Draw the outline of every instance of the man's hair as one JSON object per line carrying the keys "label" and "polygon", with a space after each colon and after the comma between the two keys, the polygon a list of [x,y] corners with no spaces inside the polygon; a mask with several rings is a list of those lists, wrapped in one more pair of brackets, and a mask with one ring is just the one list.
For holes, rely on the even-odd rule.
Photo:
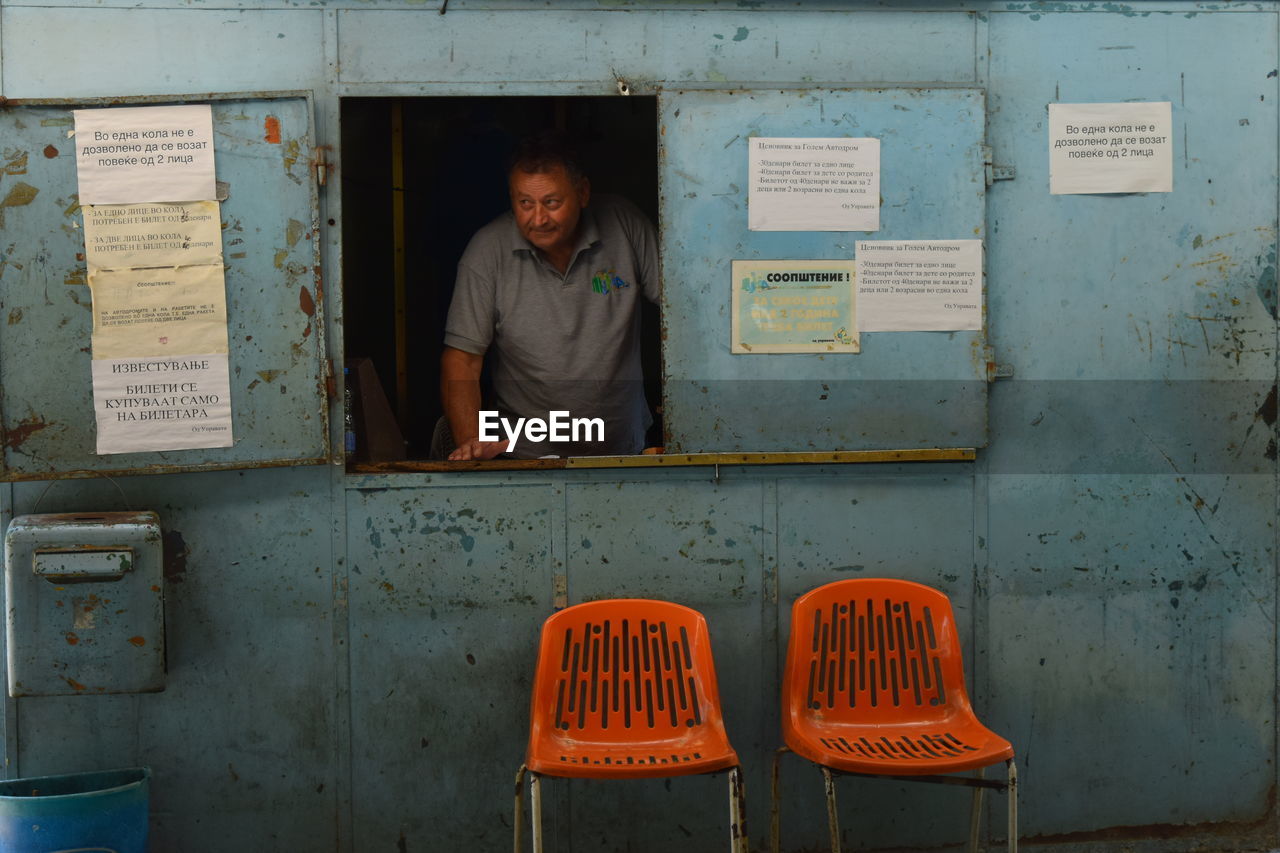
{"label": "man's hair", "polygon": [[545,130],[525,137],[518,143],[508,161],[508,174],[516,170],[531,174],[548,172],[558,167],[563,167],[569,177],[576,185],[586,178],[578,152],[565,134],[552,130]]}

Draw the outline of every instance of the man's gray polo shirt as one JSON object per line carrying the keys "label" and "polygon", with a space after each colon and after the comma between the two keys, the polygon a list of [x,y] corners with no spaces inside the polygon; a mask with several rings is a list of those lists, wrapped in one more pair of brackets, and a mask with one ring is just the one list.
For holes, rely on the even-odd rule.
{"label": "man's gray polo shirt", "polygon": [[544,260],[520,232],[510,210],[482,228],[470,242],[460,262],[446,328],[445,345],[474,354],[489,353],[495,398],[493,407],[512,422],[518,417],[548,419],[550,411],[567,411],[570,418],[601,418],[604,422],[604,442],[519,442],[513,454],[519,457],[632,454],[641,451],[651,418],[644,398],[640,354],[640,297],[658,301],[659,283],[656,234],[649,220],[631,203],[619,197],[595,196],[581,214],[576,250],[564,275]]}

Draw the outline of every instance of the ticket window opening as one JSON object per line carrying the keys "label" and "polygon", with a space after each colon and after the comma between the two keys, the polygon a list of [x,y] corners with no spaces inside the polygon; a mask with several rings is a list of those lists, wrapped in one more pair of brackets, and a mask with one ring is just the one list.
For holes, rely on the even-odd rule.
{"label": "ticket window opening", "polygon": [[[442,413],[439,384],[439,360],[457,263],[474,232],[509,207],[506,161],[517,140],[529,133],[552,128],[566,132],[579,148],[594,192],[628,197],[658,226],[658,148],[656,96],[494,97],[346,98],[341,103],[344,352],[348,358],[368,358],[399,426],[410,459],[427,459],[434,429]],[[662,445],[659,315],[656,307],[644,301],[642,352],[646,395],[656,418],[645,445]],[[357,447],[376,447],[378,436],[356,436]]]}

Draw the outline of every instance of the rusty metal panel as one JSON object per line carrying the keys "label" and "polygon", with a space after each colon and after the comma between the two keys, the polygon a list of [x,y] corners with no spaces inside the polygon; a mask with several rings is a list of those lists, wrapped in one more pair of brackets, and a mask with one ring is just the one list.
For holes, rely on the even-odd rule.
{"label": "rusty metal panel", "polygon": [[[772,620],[763,585],[767,520],[763,488],[757,481],[690,478],[675,481],[585,482],[568,484],[566,514],[568,603],[610,597],[645,597],[675,601],[698,609],[707,617],[728,734],[743,763],[748,791],[767,791],[764,758],[772,743],[761,744],[761,734],[775,730],[776,710],[768,699],[776,694],[772,662]],[[713,777],[619,783],[578,780],[550,783],[549,787],[569,790],[562,849],[715,850],[724,847],[730,821],[723,775]],[[599,808],[602,802],[627,804],[625,808]]]}
{"label": "rusty metal panel", "polygon": [[[1001,523],[991,538],[990,657],[993,720],[1032,762],[1021,797],[1039,807],[1023,810],[1025,836],[1055,841],[1228,834],[1263,844],[1274,808],[1275,690],[1275,571],[1271,537],[1257,535],[1275,524],[1273,476],[1054,476],[1038,475],[993,477],[990,502]],[[1081,761],[1082,749],[1097,760]]]}
{"label": "rusty metal panel", "polygon": [[[3,474],[10,479],[125,471],[138,472],[323,462],[327,453],[326,363],[311,106],[308,95],[290,94],[273,97],[226,96],[213,101],[217,178],[228,185],[228,196],[221,206],[229,331],[234,446],[229,448],[96,456],[90,365],[91,297],[87,282],[77,185],[71,104],[12,104],[0,111],[5,147],[0,176],[0,318],[0,416],[3,420]],[[159,99],[123,99],[117,103],[151,103]]]}
{"label": "rusty metal panel", "polygon": [[331,473],[327,467],[297,467],[107,479],[101,478],[4,486],[19,513],[65,513],[88,507],[154,506],[159,512],[163,541],[168,670],[164,692],[150,694],[31,697],[13,699],[5,773],[12,778],[147,764],[156,774],[151,796],[152,850],[191,853],[264,850],[334,851],[340,800],[348,781],[341,771],[346,733],[341,723],[346,697],[338,682],[339,664],[345,668],[346,610],[338,593],[329,509]]}
{"label": "rusty metal panel", "polygon": [[[995,14],[992,21],[991,135],[994,158],[1017,168],[1017,180],[999,183],[990,191],[993,238],[988,259],[992,339],[1002,359],[1015,367],[1017,380],[1273,380],[1275,373],[1276,190],[1275,15],[1233,13],[1188,16],[1062,15]],[[1049,196],[1047,143],[1043,124],[1048,102],[1115,102],[1127,100],[1172,101],[1174,178],[1173,193]],[[1193,63],[1181,62],[1192,43],[1213,47]],[[1062,69],[1052,74],[1027,74],[1030,67]]]}
{"label": "rusty metal panel", "polygon": [[352,807],[357,850],[498,850],[510,844],[511,781],[523,755],[528,723],[528,706],[539,628],[552,606],[552,577],[559,547],[554,542],[565,498],[554,485],[542,484],[469,488],[383,488],[348,490],[348,572],[351,621]]}
{"label": "rusty metal panel", "polygon": [[[1128,839],[1160,839],[1167,848],[1275,846],[1276,430],[1277,19],[1274,11],[1142,16],[1117,7],[1078,14],[992,14],[991,19],[991,135],[996,161],[1017,167],[1018,178],[991,189],[990,316],[994,347],[1017,374],[993,390],[990,468],[989,680],[994,720],[1029,760],[1022,787],[1024,836],[1047,845],[1122,844]],[[1049,196],[1045,125],[1048,102],[1172,101],[1174,190],[1168,194]]]}
{"label": "rusty metal panel", "polygon": [[[509,842],[511,762],[519,759],[537,626],[563,589],[572,599],[620,593],[680,595],[710,609],[722,681],[749,685],[732,694],[731,736],[749,759],[760,763],[779,738],[776,716],[777,621],[793,594],[858,565],[963,588],[944,567],[950,554],[975,554],[972,630],[991,724],[1018,748],[1023,774],[1023,826],[1040,847],[1153,851],[1275,847],[1275,70],[1280,65],[1273,6],[1037,4],[978,15],[990,21],[991,144],[1019,172],[989,193],[992,330],[1000,356],[1026,378],[995,386],[991,447],[966,474],[886,477],[838,466],[799,480],[794,472],[765,466],[713,478],[713,469],[410,476],[406,484],[332,494],[330,471],[318,468],[182,474],[120,481],[134,504],[162,509],[168,543],[170,670],[167,692],[145,696],[31,697],[5,708],[8,775],[76,771],[146,762],[158,768],[152,815],[158,849],[223,850],[501,849]],[[988,47],[968,26],[970,12],[862,9],[809,16],[810,7],[581,10],[580,18],[608,15],[598,43],[543,28],[565,9],[221,10],[54,7],[65,0],[2,7],[5,90],[9,96],[95,94],[102,80],[127,80],[131,91],[193,91],[173,81],[321,78],[385,95],[391,88],[510,95],[600,91],[620,72],[663,64],[700,86],[728,86],[725,80],[973,81]],[[1049,101],[1169,98],[1184,117],[1173,195],[1050,199],[1042,121]],[[707,829],[725,815],[722,779],[633,787],[580,786],[547,808],[557,850],[723,849],[723,838]],[[925,845],[962,840],[952,792],[891,782],[842,780],[852,847]],[[0,488],[0,513],[117,505],[115,485],[102,479]],[[784,850],[822,844],[818,775],[793,761],[784,806]],[[50,241],[35,281],[59,299],[67,243],[56,227],[12,232]],[[50,385],[81,374],[57,362],[57,348],[17,354]],[[72,50],[95,38],[123,59],[101,76]],[[759,604],[717,584],[760,561]],[[747,781],[756,843],[763,838],[766,783],[757,771]],[[350,558],[331,551],[326,525],[348,526]],[[342,18],[325,35],[299,37],[300,21]],[[443,37],[457,26],[464,70],[453,67]],[[21,206],[4,207],[0,265]],[[720,228],[730,215],[707,206],[693,226]],[[79,347],[88,343],[72,304],[65,312]],[[8,300],[15,268],[0,273],[0,299]],[[724,263],[737,244],[707,256],[705,268]],[[671,819],[692,809],[705,813],[691,827]],[[25,175],[0,175],[0,199]],[[1003,804],[992,803],[992,835],[998,839]],[[135,47],[162,43],[158,61]]]}
{"label": "rusty metal panel", "polygon": [[[942,590],[951,599],[962,639],[967,675],[976,669],[970,639],[977,628],[975,608],[976,585],[973,542],[974,482],[970,467],[925,471],[915,474],[791,478],[779,480],[777,520],[779,656],[783,656],[790,629],[790,607],[798,596],[822,584],[851,577],[910,579]],[[848,777],[837,782],[842,832],[846,849],[931,849],[957,843],[968,820],[970,798],[954,788]],[[827,842],[827,818],[814,765],[794,756],[785,756],[781,767],[783,850],[822,849]],[[906,811],[912,814],[911,820],[878,821],[874,817]],[[984,707],[970,678],[970,692],[981,718]]]}
{"label": "rusty metal panel", "polygon": [[[972,88],[670,92],[660,95],[663,266],[664,418],[669,451],[776,451],[986,446],[987,371],[984,332],[863,333],[861,354],[734,355],[730,353],[730,260],[852,258],[856,239],[971,239],[985,235],[984,92]],[[881,228],[878,232],[748,232],[747,227],[747,139],[754,136],[867,136],[882,139]]]}
{"label": "rusty metal panel", "polygon": [[[507,94],[545,94],[550,81],[583,81],[612,90],[614,77],[624,77],[641,91],[651,85],[729,84],[739,81],[790,83],[805,80],[877,82],[974,81],[975,14],[963,11],[925,16],[906,11],[846,11],[836,15],[806,7],[778,9],[556,9],[523,16],[517,24],[511,11],[455,7],[445,15],[423,15],[420,10],[343,10],[337,14],[342,35],[339,72],[343,84],[431,81],[433,94],[449,87],[480,83],[499,84]],[[519,38],[493,37],[510,28],[518,29]],[[531,69],[527,75],[511,74],[518,67]],[[547,64],[548,55],[556,58],[553,71]]]}
{"label": "rusty metal panel", "polygon": [[[254,92],[316,88],[324,78],[323,13],[320,9],[228,9],[166,8],[116,8],[59,0],[40,4],[4,4],[0,43],[0,60],[3,64],[3,94],[9,98],[72,98],[151,94],[181,95],[213,89],[225,92]],[[239,57],[252,57],[254,61],[229,61]]]}

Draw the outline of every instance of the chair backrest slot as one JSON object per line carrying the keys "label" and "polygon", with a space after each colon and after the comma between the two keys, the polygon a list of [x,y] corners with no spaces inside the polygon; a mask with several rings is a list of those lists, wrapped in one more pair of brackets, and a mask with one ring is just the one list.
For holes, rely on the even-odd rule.
{"label": "chair backrest slot", "polygon": [[[955,632],[945,595],[913,583],[896,589],[892,582],[870,581],[865,593],[848,581],[830,585],[841,589],[808,600],[817,590],[797,601],[793,628],[805,653],[795,663],[803,668],[798,686],[804,706],[812,710],[863,709],[875,713],[891,713],[893,709],[909,707],[944,710],[949,701],[945,656],[952,653],[940,647],[943,642],[959,642],[940,635],[943,623],[950,638]],[[938,622],[943,610],[945,623]]]}
{"label": "chair backrest slot", "polygon": [[[712,741],[724,745],[723,721],[717,708],[709,716],[707,702],[718,703],[705,619],[695,610],[671,603],[632,599],[592,602],[565,609],[548,618],[541,641],[531,723],[531,755],[537,742],[556,743],[545,752],[556,764],[591,765],[655,764],[668,765],[704,761],[693,747]],[[595,754],[583,755],[584,744],[595,744]],[[665,741],[669,744],[657,751],[653,745]]]}

